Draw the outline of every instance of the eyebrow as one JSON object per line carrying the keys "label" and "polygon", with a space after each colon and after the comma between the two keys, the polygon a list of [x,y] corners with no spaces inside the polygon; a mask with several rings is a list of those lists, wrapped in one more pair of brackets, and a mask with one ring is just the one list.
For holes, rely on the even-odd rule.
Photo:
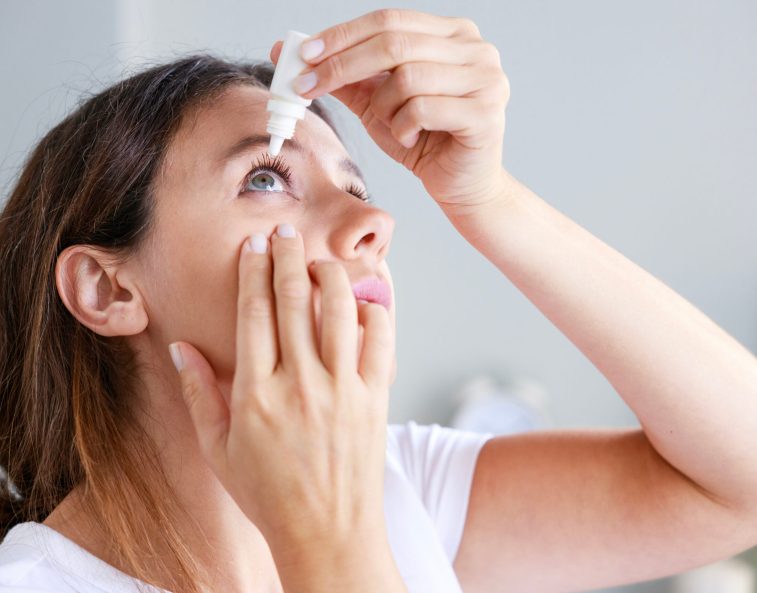
{"label": "eyebrow", "polygon": [[[243,153],[262,146],[268,146],[270,141],[270,136],[266,134],[255,134],[244,137],[226,150],[219,160],[226,161],[236,158]],[[364,176],[355,162],[348,158],[343,158],[338,163],[339,169],[352,174],[358,177],[364,186],[367,186]],[[282,150],[291,150],[303,154],[311,152],[295,139],[289,139],[283,145]]]}

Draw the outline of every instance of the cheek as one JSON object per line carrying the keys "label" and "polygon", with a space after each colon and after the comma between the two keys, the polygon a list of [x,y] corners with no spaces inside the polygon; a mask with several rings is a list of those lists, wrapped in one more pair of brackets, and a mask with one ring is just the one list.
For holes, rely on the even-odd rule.
{"label": "cheek", "polygon": [[[160,251],[151,274],[154,278],[150,291],[150,323],[148,329],[158,348],[167,348],[168,343],[179,340],[189,342],[202,353],[216,372],[219,381],[231,383],[234,374],[238,291],[238,262],[240,246],[247,234],[226,232],[213,235],[213,241],[209,232],[197,240],[184,239],[192,235],[185,234]],[[320,345],[321,305],[321,290],[314,284],[312,301],[317,342]],[[390,309],[392,330],[396,336],[395,305]],[[362,349],[363,329],[359,327],[358,357]],[[228,237],[239,235],[238,244]],[[392,383],[396,372],[395,365],[392,371]]]}
{"label": "cheek", "polygon": [[219,380],[227,380],[233,373],[236,312],[236,305],[238,290],[238,250],[235,246],[201,241],[193,242],[185,241],[181,246],[176,245],[164,253],[163,266],[158,269],[159,277],[156,283],[155,304],[149,327],[166,346],[172,341],[181,340],[190,343],[202,353],[216,372]]}

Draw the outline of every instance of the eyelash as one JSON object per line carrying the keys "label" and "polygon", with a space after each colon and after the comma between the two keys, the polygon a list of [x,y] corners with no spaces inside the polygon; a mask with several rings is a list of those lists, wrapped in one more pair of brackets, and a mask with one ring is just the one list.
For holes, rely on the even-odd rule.
{"label": "eyelash", "polygon": [[[244,183],[245,188],[255,176],[263,172],[272,172],[279,176],[288,185],[290,185],[292,174],[291,168],[285,161],[281,155],[272,158],[268,153],[262,153],[252,164],[252,168],[245,178]],[[343,190],[353,195],[359,199],[368,203],[373,202],[372,198],[365,190],[354,183],[351,183]]]}

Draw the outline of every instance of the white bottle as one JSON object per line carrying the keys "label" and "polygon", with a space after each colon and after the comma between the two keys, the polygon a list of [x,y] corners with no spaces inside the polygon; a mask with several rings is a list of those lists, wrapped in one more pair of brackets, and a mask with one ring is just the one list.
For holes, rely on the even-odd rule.
{"label": "white bottle", "polygon": [[311,36],[299,32],[290,30],[285,38],[270,87],[271,98],[267,104],[267,109],[270,113],[266,131],[271,135],[268,152],[273,156],[277,156],[285,140],[293,137],[297,120],[305,118],[306,108],[311,104],[312,100],[303,98],[294,91],[292,82],[308,65],[300,58],[300,48],[303,42]]}

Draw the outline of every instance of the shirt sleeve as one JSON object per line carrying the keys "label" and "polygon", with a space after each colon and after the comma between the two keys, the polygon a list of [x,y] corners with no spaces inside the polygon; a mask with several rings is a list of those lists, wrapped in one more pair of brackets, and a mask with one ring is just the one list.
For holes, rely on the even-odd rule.
{"label": "shirt sleeve", "polygon": [[462,537],[475,465],[481,448],[487,440],[495,435],[491,433],[478,433],[441,426],[437,424],[419,425],[411,421],[400,425],[390,425],[390,437],[399,462],[430,516],[438,534],[444,550],[450,562],[454,560]]}

